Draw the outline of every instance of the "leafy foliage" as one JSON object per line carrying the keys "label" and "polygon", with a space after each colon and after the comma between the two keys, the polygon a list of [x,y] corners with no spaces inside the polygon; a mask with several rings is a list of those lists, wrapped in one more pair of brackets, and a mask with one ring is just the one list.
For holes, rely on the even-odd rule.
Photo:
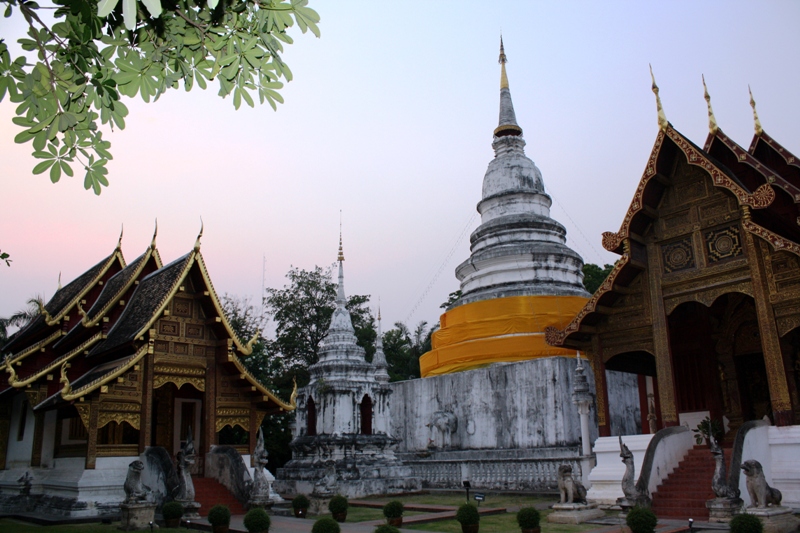
{"label": "leafy foliage", "polygon": [[269,531],[271,524],[271,519],[265,510],[260,507],[254,507],[247,512],[243,520],[243,523],[248,532],[253,533],[259,533]]}
{"label": "leafy foliage", "polygon": [[169,520],[178,519],[182,517],[184,513],[184,509],[181,503],[174,501],[166,503],[162,506],[162,515],[165,520]]}
{"label": "leafy foliage", "polygon": [[455,519],[463,525],[471,525],[478,524],[480,520],[480,516],[478,510],[474,505],[468,504],[464,504],[459,507]]}
{"label": "leafy foliage", "polygon": [[763,524],[759,518],[751,514],[743,513],[733,517],[730,523],[730,533],[763,533]]}
{"label": "leafy foliage", "polygon": [[0,249],[0,261],[5,262],[7,266],[11,266],[12,259],[11,261],[10,257],[10,254],[1,251]]}
{"label": "leafy foliage", "polygon": [[601,269],[597,264],[587,263],[583,267],[583,272],[584,276],[583,283],[585,288],[589,293],[593,294],[601,285],[613,268],[613,265],[607,264]]}
{"label": "leafy foliage", "polygon": [[400,501],[395,500],[387,503],[383,508],[383,513],[385,517],[390,519],[395,518],[399,518],[403,516],[404,510],[404,504]]}
{"label": "leafy foliage", "polygon": [[230,524],[231,514],[230,509],[226,505],[218,504],[210,508],[207,518],[209,523],[214,526],[228,525]]}
{"label": "leafy foliage", "polygon": [[[216,79],[221,97],[231,95],[236,110],[244,103],[253,108],[256,99],[274,108],[284,100],[278,92],[293,75],[280,56],[284,45],[293,42],[286,29],[296,24],[303,33],[309,30],[318,37],[318,14],[306,5],[308,0],[223,0],[162,0],[123,0],[121,7],[116,0],[53,0],[53,6],[40,6],[35,0],[0,0],[5,6],[5,17],[22,16],[28,25],[27,35],[16,40],[27,54],[13,59],[4,40],[0,38],[0,102],[7,96],[12,103],[18,104],[13,122],[24,129],[14,138],[17,143],[32,143],[34,158],[41,160],[33,169],[34,175],[47,172],[52,183],[74,174],[73,164],[85,170],[84,187],[98,194],[108,185],[106,164],[112,159],[111,145],[103,136],[103,129],[124,129],[128,110],[121,97],[140,97],[146,102],[157,99],[169,89],[191,90],[196,85],[203,89]],[[52,9],[53,24],[46,22],[40,15],[42,9]]]}
{"label": "leafy foliage", "polygon": [[433,329],[427,327],[427,322],[421,321],[417,326],[412,334],[404,323],[396,322],[394,328],[384,333],[383,338],[384,350],[388,366],[388,370],[391,382],[416,378],[420,377],[419,357],[431,349],[431,337]]}
{"label": "leafy foliage", "polygon": [[639,506],[634,506],[628,513],[626,517],[626,525],[631,529],[632,533],[653,533],[657,524],[657,518],[652,510]]}
{"label": "leafy foliage", "polygon": [[517,513],[516,518],[517,522],[521,529],[535,529],[540,527],[540,522],[541,516],[538,510],[533,507],[523,507]]}
{"label": "leafy foliage", "polygon": [[292,505],[293,509],[307,509],[311,503],[306,496],[301,493],[292,499]]}
{"label": "leafy foliage", "polygon": [[0,346],[9,338],[8,331],[11,328],[22,328],[35,318],[40,314],[40,308],[44,306],[44,302],[42,297],[38,295],[27,300],[27,307],[20,310],[8,317],[0,318]]}
{"label": "leafy foliage", "polygon": [[348,501],[346,497],[341,495],[334,495],[331,499],[328,505],[329,511],[333,514],[338,514],[347,512],[349,506]]}
{"label": "leafy foliage", "polygon": [[460,299],[462,295],[462,292],[459,288],[459,290],[452,292],[448,296],[448,300],[440,305],[440,308],[447,310],[451,306]]}
{"label": "leafy foliage", "polygon": [[333,519],[329,517],[323,517],[316,521],[312,527],[311,533],[340,533],[341,529],[338,523]]}
{"label": "leafy foliage", "polygon": [[374,533],[400,533],[399,529],[393,526],[387,524],[384,524],[377,526],[373,532]]}
{"label": "leafy foliage", "polygon": [[702,444],[705,442],[709,442],[712,436],[717,441],[721,441],[724,436],[724,430],[720,420],[712,420],[707,416],[701,421],[693,431],[696,444]]}

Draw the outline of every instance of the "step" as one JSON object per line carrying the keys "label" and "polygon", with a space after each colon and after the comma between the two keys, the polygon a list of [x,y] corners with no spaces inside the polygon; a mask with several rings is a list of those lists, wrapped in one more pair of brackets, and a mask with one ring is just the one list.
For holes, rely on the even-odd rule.
{"label": "step", "polygon": [[210,478],[198,478],[193,477],[193,481],[195,488],[195,501],[201,504],[200,515],[206,517],[209,511],[214,505],[220,504],[227,505],[233,515],[244,514],[246,511],[241,504],[226,487],[214,479]]}

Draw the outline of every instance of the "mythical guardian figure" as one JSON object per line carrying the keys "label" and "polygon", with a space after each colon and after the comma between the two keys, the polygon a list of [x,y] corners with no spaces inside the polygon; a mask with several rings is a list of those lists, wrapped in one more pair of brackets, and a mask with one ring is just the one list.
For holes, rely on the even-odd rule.
{"label": "mythical guardian figure", "polygon": [[191,425],[188,429],[188,434],[185,442],[180,451],[176,454],[177,470],[179,482],[175,496],[175,500],[182,502],[193,502],[195,497],[195,490],[191,476],[191,467],[195,464],[196,454]]}
{"label": "mythical guardian figure", "polygon": [[258,431],[257,441],[253,456],[254,468],[254,476],[249,503],[251,507],[258,506],[262,507],[270,503],[270,483],[265,473],[268,457],[268,453],[265,448],[262,427]]}
{"label": "mythical guardian figure", "polygon": [[635,470],[633,454],[623,442],[620,435],[619,440],[621,452],[620,456],[626,467],[626,470],[621,483],[624,498],[633,503],[636,499],[637,495],[635,484]]}
{"label": "mythical guardian figure", "polygon": [[586,489],[581,482],[573,477],[573,470],[571,465],[564,464],[559,466],[558,471],[558,486],[560,494],[560,503],[586,503]]}
{"label": "mythical guardian figure", "polygon": [[431,443],[442,448],[446,448],[451,446],[451,435],[456,432],[458,425],[458,419],[454,413],[447,411],[438,411],[433,413],[430,423],[425,425],[431,430]]}
{"label": "mythical guardian figure", "polygon": [[144,485],[141,478],[142,471],[144,470],[144,463],[138,459],[129,464],[127,476],[123,486],[126,496],[124,504],[133,504],[142,503],[147,501],[150,488]]}
{"label": "mythical guardian figure", "polygon": [[715,461],[715,469],[712,481],[712,488],[717,498],[738,499],[740,494],[739,489],[734,487],[728,483],[727,471],[726,470],[725,459],[723,451],[712,435],[709,442],[712,455]]}
{"label": "mythical guardian figure", "polygon": [[750,507],[765,508],[769,506],[780,506],[782,499],[782,493],[777,489],[773,488],[768,485],[764,475],[762,465],[756,460],[749,460],[742,463],[741,468],[747,477],[746,482],[746,487],[750,497],[751,503]]}

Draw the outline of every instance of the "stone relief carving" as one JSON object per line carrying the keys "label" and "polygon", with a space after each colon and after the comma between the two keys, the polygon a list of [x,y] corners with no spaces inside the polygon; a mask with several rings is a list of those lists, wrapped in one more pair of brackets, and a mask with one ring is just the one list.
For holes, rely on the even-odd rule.
{"label": "stone relief carving", "polygon": [[581,482],[573,477],[573,469],[571,465],[567,464],[561,464],[558,469],[558,486],[560,494],[560,503],[586,503],[586,489]]}
{"label": "stone relief carving", "polygon": [[712,488],[717,498],[735,499],[739,498],[740,492],[738,488],[729,485],[726,468],[724,455],[723,451],[713,436],[710,439],[710,447],[712,455],[715,461],[715,469],[712,481]]}
{"label": "stone relief carving", "polygon": [[751,507],[764,508],[770,506],[780,506],[782,499],[782,493],[777,489],[773,488],[768,485],[763,472],[763,468],[759,461],[755,460],[747,460],[740,467],[746,475],[746,487],[751,500]]}
{"label": "stone relief carving", "polygon": [[451,446],[451,435],[457,431],[458,421],[456,415],[448,411],[437,411],[432,414],[431,421],[426,425],[430,430],[429,447],[433,447],[446,448]]}

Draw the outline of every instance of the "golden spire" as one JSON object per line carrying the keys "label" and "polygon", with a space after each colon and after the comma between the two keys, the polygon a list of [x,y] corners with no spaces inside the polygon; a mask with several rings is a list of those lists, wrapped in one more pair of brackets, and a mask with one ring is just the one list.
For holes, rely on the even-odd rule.
{"label": "golden spire", "polygon": [[156,240],[158,229],[157,223],[157,219],[156,217],[155,223],[155,227],[153,236],[150,245],[151,249],[155,249],[156,245]]}
{"label": "golden spire", "polygon": [[117,250],[120,250],[124,231],[124,224],[121,224],[121,229],[118,241]]}
{"label": "golden spire", "polygon": [[715,118],[711,104],[711,99],[707,89],[703,74],[702,76],[701,74],[704,88],[704,97],[707,103],[709,122],[709,130],[712,135],[716,134],[719,128]]}
{"label": "golden spire", "polygon": [[660,98],[659,93],[659,89],[656,83],[651,64],[650,66],[650,70],[652,82],[652,89],[656,97],[657,108],[658,116],[658,120],[659,128],[663,131],[665,131],[669,125],[664,112]]}
{"label": "golden spire", "polygon": [[761,136],[763,133],[763,129],[758,116],[756,108],[756,102],[755,102],[749,84],[748,89],[750,96],[750,104],[753,110],[754,122],[754,126],[755,132],[757,136]]}
{"label": "golden spire", "polygon": [[194,248],[195,251],[199,251],[201,245],[200,241],[203,234],[204,227],[202,217],[200,218],[201,222],[201,227],[195,243]]}
{"label": "golden spire", "polygon": [[507,77],[505,65],[507,63],[507,59],[504,50],[503,40],[501,35],[500,53],[499,58],[499,62],[501,65],[501,76],[500,89],[509,88],[508,78]]}
{"label": "golden spire", "polygon": [[342,220],[341,209],[340,211],[340,234],[339,245],[338,256],[337,260],[341,262],[345,260],[344,257],[343,253],[342,240]]}

